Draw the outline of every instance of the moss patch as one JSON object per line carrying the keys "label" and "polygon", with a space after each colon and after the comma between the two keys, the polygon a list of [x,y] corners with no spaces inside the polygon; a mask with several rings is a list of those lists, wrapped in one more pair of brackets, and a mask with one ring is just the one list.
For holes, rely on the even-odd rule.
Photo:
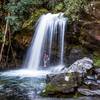
{"label": "moss patch", "polygon": [[49,83],[49,84],[46,85],[45,90],[43,90],[43,92],[39,95],[43,96],[46,96],[54,94],[56,94],[56,90],[57,92],[58,90],[56,86]]}
{"label": "moss patch", "polygon": [[94,64],[96,67],[100,67],[100,52],[94,52],[93,56]]}

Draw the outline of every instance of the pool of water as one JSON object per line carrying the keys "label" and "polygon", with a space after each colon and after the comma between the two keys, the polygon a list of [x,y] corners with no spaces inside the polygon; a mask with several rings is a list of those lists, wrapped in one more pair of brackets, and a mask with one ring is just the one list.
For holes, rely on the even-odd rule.
{"label": "pool of water", "polygon": [[[0,73],[0,100],[99,100],[100,98],[98,97],[87,97],[71,98],[57,98],[47,97],[49,98],[45,97],[42,97],[39,95],[44,88],[46,84],[45,79],[45,75],[42,71],[42,74],[41,72],[37,72],[33,74],[30,72],[25,72],[27,71],[22,72],[20,69],[20,71],[13,71]],[[36,73],[37,75],[39,77],[36,77]],[[15,73],[17,72],[17,74]]]}
{"label": "pool of water", "polygon": [[20,77],[16,76],[18,77],[13,76],[15,77],[7,76],[0,76],[0,100],[31,100],[31,98],[36,98],[43,88],[44,88],[45,84],[45,80],[44,78],[28,77],[23,77],[25,78]]}

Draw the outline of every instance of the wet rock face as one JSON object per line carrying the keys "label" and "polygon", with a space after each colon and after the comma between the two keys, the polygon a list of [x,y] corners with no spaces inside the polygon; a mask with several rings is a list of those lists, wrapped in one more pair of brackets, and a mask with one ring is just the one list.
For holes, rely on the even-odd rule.
{"label": "wet rock face", "polygon": [[90,2],[88,6],[87,7],[87,8],[85,12],[87,14],[84,14],[82,19],[83,21],[83,25],[81,26],[83,26],[81,31],[80,42],[84,45],[95,50],[96,49],[100,49],[100,1],[99,0],[95,0],[95,1]]}
{"label": "wet rock face", "polygon": [[70,47],[70,49],[68,53],[68,55],[66,55],[66,64],[69,66],[75,62],[76,61],[85,57],[92,58],[92,52],[88,51],[88,49],[84,48],[80,45],[78,45]]}
{"label": "wet rock face", "polygon": [[83,77],[78,74],[80,73],[69,73],[71,74],[66,73],[68,74],[65,73],[61,74],[55,75],[51,77],[52,76],[48,76],[48,78],[49,80],[47,85],[45,89],[43,94],[48,95],[58,95],[59,93],[63,94],[72,93],[76,91],[78,86],[81,84],[82,80],[82,78],[80,77]]}
{"label": "wet rock face", "polygon": [[81,33],[81,36],[80,41],[81,41],[83,45],[85,45],[90,48],[95,49],[96,48],[100,49],[100,23],[96,22],[92,22],[84,24],[83,29]]}
{"label": "wet rock face", "polygon": [[65,94],[71,93],[76,91],[79,86],[80,86],[83,81],[85,73],[93,67],[92,65],[93,61],[91,59],[87,58],[82,58],[84,59],[81,59],[77,61],[68,68],[65,73],[56,74],[48,75],[47,76],[47,80],[46,78],[47,82],[47,85],[44,91],[43,90],[43,94],[48,95],[56,95],[60,93]]}
{"label": "wet rock face", "polygon": [[79,47],[77,48],[72,48],[70,51],[70,53],[68,57],[68,64],[70,65],[75,62],[75,61],[84,57],[86,55],[82,52],[84,51]]}
{"label": "wet rock face", "polygon": [[96,1],[92,1],[88,6],[87,13],[91,15],[93,17],[99,20],[100,20],[100,1],[98,0],[94,0]]}

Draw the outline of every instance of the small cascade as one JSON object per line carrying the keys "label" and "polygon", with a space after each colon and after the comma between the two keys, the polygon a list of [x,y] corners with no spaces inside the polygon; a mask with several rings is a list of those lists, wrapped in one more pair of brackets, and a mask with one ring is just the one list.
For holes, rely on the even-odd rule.
{"label": "small cascade", "polygon": [[52,53],[52,49],[53,43],[55,43],[56,42],[54,38],[57,36],[60,37],[57,39],[59,39],[57,43],[57,44],[59,48],[59,55],[57,56],[61,56],[59,58],[59,62],[58,60],[57,65],[63,65],[64,63],[64,41],[65,27],[67,22],[67,18],[65,18],[63,13],[54,14],[48,13],[49,14],[42,15],[39,19],[37,25],[36,32],[35,30],[34,36],[32,40],[31,45],[28,51],[25,62],[23,66],[29,68],[27,69],[38,70],[39,68],[39,66],[43,66],[44,65],[40,63],[43,62],[44,58],[44,53],[45,51],[48,55],[49,61],[51,60]]}

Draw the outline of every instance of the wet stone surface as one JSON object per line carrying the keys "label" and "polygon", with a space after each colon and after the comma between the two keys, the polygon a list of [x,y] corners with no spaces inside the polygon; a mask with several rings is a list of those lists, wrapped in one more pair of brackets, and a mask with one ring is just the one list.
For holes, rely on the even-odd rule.
{"label": "wet stone surface", "polygon": [[6,77],[2,76],[2,78],[0,75],[0,100],[30,100],[36,98],[37,94],[40,92],[43,87],[44,79],[34,78],[35,79],[31,78],[27,78],[13,77]]}

